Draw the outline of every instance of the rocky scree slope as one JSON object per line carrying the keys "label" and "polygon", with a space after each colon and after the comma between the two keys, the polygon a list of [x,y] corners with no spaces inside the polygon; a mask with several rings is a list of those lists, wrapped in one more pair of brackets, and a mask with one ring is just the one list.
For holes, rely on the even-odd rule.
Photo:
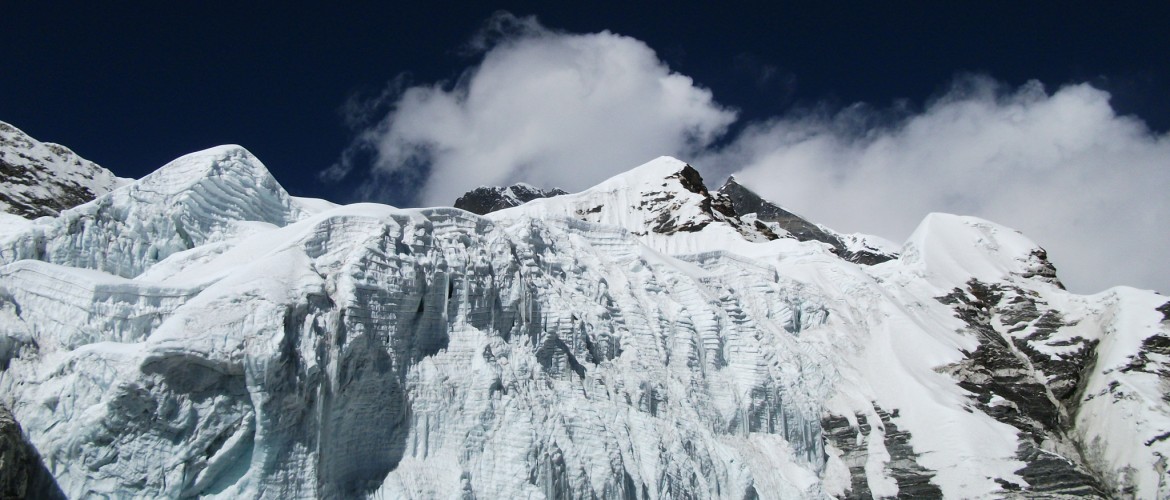
{"label": "rocky scree slope", "polygon": [[80,157],[66,147],[56,144],[39,142],[10,124],[0,122],[0,211],[28,218],[56,215],[62,210],[90,201],[127,183],[129,179],[118,178],[108,170]]}
{"label": "rocky scree slope", "polygon": [[[899,251],[877,238],[837,233],[772,211],[737,188],[709,192],[695,168],[672,158],[659,158],[579,193],[543,198],[481,216],[457,209],[403,209],[371,204],[340,206],[288,196],[259,160],[236,145],[186,155],[140,180],[49,218],[0,220],[0,400],[17,419],[59,491],[71,497],[287,497],[764,498],[1166,496],[1164,458],[1170,451],[1167,394],[1170,333],[1165,296],[1123,287],[1084,297],[1064,291],[1040,247],[1008,228],[975,218],[932,213]],[[880,258],[850,258],[862,249]]]}

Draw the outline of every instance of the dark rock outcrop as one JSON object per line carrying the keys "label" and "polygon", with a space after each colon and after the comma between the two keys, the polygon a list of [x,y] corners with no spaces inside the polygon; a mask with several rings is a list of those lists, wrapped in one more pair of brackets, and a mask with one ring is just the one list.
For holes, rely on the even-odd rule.
{"label": "dark rock outcrop", "polygon": [[[942,492],[938,486],[930,482],[935,473],[918,463],[919,454],[915,452],[910,444],[910,433],[899,429],[893,421],[898,415],[898,409],[888,412],[875,404],[874,409],[880,420],[877,431],[883,433],[883,441],[890,458],[886,465],[886,474],[895,480],[898,487],[897,498],[942,498]],[[841,451],[843,460],[850,469],[851,488],[846,494],[845,499],[865,499],[874,498],[867,480],[865,465],[868,459],[867,438],[874,429],[866,416],[858,412],[856,416],[858,427],[852,427],[844,416],[829,415],[822,420],[822,426],[826,440]]]}
{"label": "dark rock outcrop", "polygon": [[728,198],[720,193],[713,193],[708,190],[699,172],[690,165],[685,165],[682,169],[667,178],[677,180],[683,189],[700,196],[697,207],[702,215],[698,217],[680,220],[677,213],[682,206],[678,201],[676,193],[668,189],[661,191],[648,191],[644,193],[645,198],[637,208],[656,213],[649,230],[661,234],[672,234],[680,232],[696,232],[715,222],[727,224],[750,240],[774,239],[778,237],[765,227],[763,232],[759,228],[745,223],[741,219]]}
{"label": "dark rock outcrop", "polygon": [[539,198],[545,198],[567,194],[567,192],[557,188],[545,190],[526,184],[520,183],[507,187],[480,187],[466,193],[456,200],[454,207],[481,215],[500,210],[517,206]]}
{"label": "dark rock outcrop", "polygon": [[1048,259],[1046,251],[1040,247],[1031,252],[1030,267],[1026,272],[1022,274],[1022,277],[1027,278],[1037,279],[1048,282],[1058,287],[1062,290],[1066,288],[1057,276],[1057,272],[1055,267]]}
{"label": "dark rock outcrop", "polygon": [[79,156],[67,148],[57,144],[39,142],[18,129],[4,122],[0,122],[0,210],[30,219],[56,215],[61,211],[90,201],[118,186],[122,182],[107,170]]}
{"label": "dark rock outcrop", "polygon": [[[872,429],[860,414],[858,420],[859,428],[852,427],[845,416],[835,415],[830,415],[823,418],[821,424],[824,436],[827,442],[840,450],[842,459],[849,468],[851,483],[850,488],[845,497],[849,499],[859,499],[872,497],[864,468],[868,455],[865,438]],[[859,433],[863,438],[858,439]]]}
{"label": "dark rock outcrop", "polygon": [[45,466],[35,448],[27,441],[20,426],[6,406],[0,404],[0,500],[28,498],[53,499],[65,499],[64,495]]}
{"label": "dark rock outcrop", "polygon": [[[1120,369],[1124,372],[1137,371],[1157,375],[1162,381],[1163,387],[1170,387],[1170,373],[1155,359],[1170,359],[1170,336],[1159,333],[1150,336],[1143,340],[1140,351],[1135,355],[1131,357],[1129,363]],[[1164,401],[1170,402],[1170,393],[1165,393],[1161,396]]]}
{"label": "dark rock outcrop", "polygon": [[[1048,495],[1105,498],[1105,494],[1100,482],[1085,465],[1069,435],[1071,428],[1069,416],[1075,411],[1075,395],[1080,387],[1083,370],[1092,362],[1097,344],[1078,337],[1053,341],[1054,334],[1062,327],[1069,326],[1055,310],[1050,309],[1037,297],[1021,289],[997,284],[986,284],[972,279],[965,289],[956,289],[938,300],[951,306],[976,336],[980,345],[965,360],[943,370],[959,381],[959,385],[971,393],[973,408],[1017,429],[1018,447],[1016,458],[1024,462],[1026,467],[1016,471],[1028,484],[1017,484],[1001,480],[1004,490],[1026,496]],[[1066,347],[1076,345],[1076,350],[1065,349],[1066,354],[1053,356],[1043,353],[1043,346],[1059,346]]]}
{"label": "dark rock outcrop", "polygon": [[[8,205],[10,213],[31,219],[42,216],[55,215],[61,211],[87,202],[96,198],[96,194],[86,187],[73,184],[63,184],[54,196],[45,196],[34,194],[30,194],[22,198],[0,189],[0,201]],[[4,153],[0,151],[0,178],[4,178],[6,183],[31,187],[41,182],[34,170],[22,165],[11,163],[6,159]]]}
{"label": "dark rock outcrop", "polygon": [[910,444],[910,433],[899,429],[891,419],[898,416],[898,409],[888,413],[875,405],[875,409],[885,430],[884,440],[887,451],[891,455],[891,460],[887,466],[891,476],[897,483],[899,490],[898,498],[941,498],[941,491],[937,485],[929,483],[935,474],[918,463],[918,455]]}
{"label": "dark rock outcrop", "polygon": [[788,211],[775,204],[764,199],[748,188],[738,183],[732,176],[718,191],[728,199],[735,212],[742,215],[754,213],[759,221],[775,223],[799,241],[817,241],[830,245],[835,253],[846,260],[865,265],[874,265],[896,258],[896,256],[869,250],[851,251],[838,235],[831,233],[799,216]]}

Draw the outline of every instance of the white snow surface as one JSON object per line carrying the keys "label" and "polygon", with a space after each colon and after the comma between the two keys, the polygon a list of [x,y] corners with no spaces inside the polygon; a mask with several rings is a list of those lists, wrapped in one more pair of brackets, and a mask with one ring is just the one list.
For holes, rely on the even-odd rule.
{"label": "white snow surface", "polygon": [[[878,421],[877,408],[899,411],[894,418],[947,498],[985,498],[1005,495],[997,479],[1020,484],[1016,429],[972,409],[969,394],[941,369],[963,360],[978,342],[940,297],[972,280],[1009,283],[1040,295],[1078,320],[1064,335],[1099,339],[1101,355],[1086,383],[1087,400],[1074,419],[1091,467],[1137,497],[1164,497],[1166,438],[1154,439],[1170,429],[1164,381],[1156,374],[1118,369],[1138,356],[1143,340],[1169,331],[1155,310],[1166,297],[1121,287],[1097,296],[1074,296],[1034,276],[1037,245],[1008,228],[973,218],[932,213],[906,243],[900,259],[869,267],[845,262],[820,243],[765,239],[701,208],[702,195],[684,188],[677,176],[686,163],[664,156],[577,194],[541,199],[482,217],[455,209],[401,209],[375,204],[339,205],[290,197],[254,156],[236,145],[185,155],[148,176],[55,217],[22,222],[0,218],[0,402],[12,409],[66,494],[73,497],[333,498],[535,498],[566,497],[819,498],[844,494],[851,488],[848,466],[822,436],[821,419],[828,414]],[[866,439],[865,475],[875,496],[898,494],[880,428]],[[851,244],[886,249],[882,240],[855,234]],[[664,217],[693,231],[655,232]]]}

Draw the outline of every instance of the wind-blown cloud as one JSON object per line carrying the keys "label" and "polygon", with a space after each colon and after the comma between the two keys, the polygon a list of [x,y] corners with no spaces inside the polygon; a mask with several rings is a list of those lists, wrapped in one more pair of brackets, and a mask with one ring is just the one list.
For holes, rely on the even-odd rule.
{"label": "wind-blown cloud", "polygon": [[750,125],[728,148],[706,154],[699,162],[722,166],[765,196],[838,230],[866,232],[901,241],[927,213],[937,211],[979,216],[1013,227],[1047,248],[1067,285],[1083,293],[1123,284],[1168,291],[1170,283],[1170,162],[1170,136],[1154,134],[1137,118],[1117,115],[1109,104],[1109,94],[1085,84],[1066,86],[1049,95],[1038,82],[1009,90],[987,78],[963,78],[953,89],[918,113],[906,113],[891,122],[873,126],[875,113],[859,106],[830,116],[786,118]]}
{"label": "wind-blown cloud", "polygon": [[723,137],[738,115],[686,76],[673,72],[641,41],[612,33],[570,34],[546,29],[533,19],[499,15],[470,45],[483,58],[456,82],[409,86],[400,79],[371,105],[348,106],[352,116],[383,116],[364,130],[335,167],[321,174],[323,179],[341,179],[366,156],[372,156],[373,192],[392,184],[399,192],[416,190],[414,204],[449,205],[463,192],[480,185],[503,185],[518,181],[577,191],[664,153],[692,161],[711,179],[731,173],[769,199],[838,230],[874,234],[902,242],[927,213],[938,211],[980,216],[1018,229],[1045,247],[1072,290],[1091,293],[1119,283],[1170,292],[1170,136],[1153,133],[1139,119],[1115,114],[1107,93],[1086,84],[1065,86],[1049,93],[1038,82],[1010,89],[986,77],[961,77],[947,93],[916,111],[906,104],[882,111],[860,104],[835,113],[803,113],[748,124],[734,137]]}
{"label": "wind-blown cloud", "polygon": [[[641,41],[607,32],[591,34],[565,34],[546,29],[531,18],[521,19],[502,14],[492,21],[490,35],[477,38],[476,46],[483,51],[483,60],[452,85],[437,84],[410,87],[402,91],[386,118],[360,135],[356,146],[374,151],[375,168],[392,178],[411,175],[413,169],[429,169],[416,202],[428,205],[449,205],[462,193],[480,185],[501,185],[521,180],[542,186],[582,189],[651,158],[664,154],[693,157],[722,134],[737,114],[715,103],[710,92],[695,85],[691,78],[673,72]],[[349,171],[343,161],[325,176],[335,178]]]}

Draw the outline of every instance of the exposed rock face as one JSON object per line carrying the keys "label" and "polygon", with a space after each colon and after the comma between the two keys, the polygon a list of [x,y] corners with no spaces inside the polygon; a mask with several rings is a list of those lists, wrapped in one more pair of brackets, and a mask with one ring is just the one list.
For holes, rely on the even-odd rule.
{"label": "exposed rock face", "polygon": [[693,195],[693,199],[683,200],[673,194],[669,188],[658,192],[648,191],[639,205],[641,209],[657,214],[650,228],[652,232],[669,235],[679,232],[696,232],[713,223],[721,223],[729,225],[746,237],[760,239],[774,239],[778,237],[766,226],[755,226],[740,219],[731,202],[728,198],[718,193],[712,193],[707,189],[699,172],[690,165],[685,165],[676,173],[667,177],[667,181],[675,181],[684,189]]}
{"label": "exposed rock face", "polygon": [[60,499],[66,498],[51,475],[45,467],[37,451],[25,438],[21,427],[6,406],[0,403],[0,499],[21,499],[25,498]]}
{"label": "exposed rock face", "polygon": [[[1026,481],[1027,487],[1004,480],[1004,489],[1030,495],[1061,495],[1105,498],[1105,493],[1099,482],[1087,468],[1070,435],[1072,425],[1069,415],[1076,410],[1076,393],[1082,388],[1081,377],[1093,358],[1097,342],[1078,337],[1054,339],[1060,329],[1069,326],[1057,311],[1050,309],[1035,296],[1022,289],[986,284],[972,279],[965,290],[958,289],[938,300],[951,306],[977,335],[980,343],[964,362],[943,369],[960,381],[960,385],[971,392],[973,407],[1019,430],[1020,443],[1017,458],[1027,465],[1016,472]],[[1054,357],[1047,354],[1054,345],[1064,349]]]}
{"label": "exposed rock face", "polygon": [[125,184],[128,180],[118,178],[106,169],[80,157],[67,148],[57,144],[39,142],[11,125],[0,121],[0,210],[27,218],[58,214],[62,210],[82,204]]}
{"label": "exposed rock face", "polygon": [[739,214],[755,214],[758,220],[776,224],[790,235],[800,241],[818,241],[830,245],[839,256],[851,262],[868,265],[878,264],[896,258],[896,254],[892,254],[875,249],[850,249],[839,236],[762,198],[754,192],[740,184],[732,177],[719,189],[719,193],[728,199],[735,212]]}
{"label": "exposed rock face", "polygon": [[[942,493],[938,486],[930,482],[935,474],[920,464],[916,453],[910,443],[910,433],[898,429],[893,421],[898,415],[897,411],[887,412],[875,404],[870,418],[861,413],[855,414],[856,426],[852,425],[846,417],[830,415],[821,420],[827,441],[842,453],[841,458],[850,469],[850,489],[842,498],[855,499],[867,499],[875,497],[869,483],[870,475],[865,469],[870,460],[872,431],[880,433],[884,451],[889,457],[884,463],[882,476],[893,479],[897,487],[897,498],[941,498]],[[873,415],[877,416],[880,423],[876,428],[868,422]]]}
{"label": "exposed rock face", "polygon": [[820,227],[765,200],[754,192],[740,184],[732,176],[718,191],[727,196],[736,212],[742,214],[755,213],[760,220],[776,223],[794,237],[802,241],[819,241],[830,245],[838,249],[844,249],[838,237],[827,232]]}
{"label": "exposed rock face", "polygon": [[480,187],[466,193],[458,198],[455,202],[454,207],[481,215],[500,210],[517,206],[535,199],[569,194],[561,189],[555,188],[544,190],[524,183],[520,183],[507,187]]}
{"label": "exposed rock face", "polygon": [[1061,289],[1065,288],[1063,284],[1059,279],[1054,265],[1048,260],[1046,251],[1040,247],[1032,251],[1029,261],[1032,265],[1020,275],[1024,278],[1031,278],[1050,283]]}

